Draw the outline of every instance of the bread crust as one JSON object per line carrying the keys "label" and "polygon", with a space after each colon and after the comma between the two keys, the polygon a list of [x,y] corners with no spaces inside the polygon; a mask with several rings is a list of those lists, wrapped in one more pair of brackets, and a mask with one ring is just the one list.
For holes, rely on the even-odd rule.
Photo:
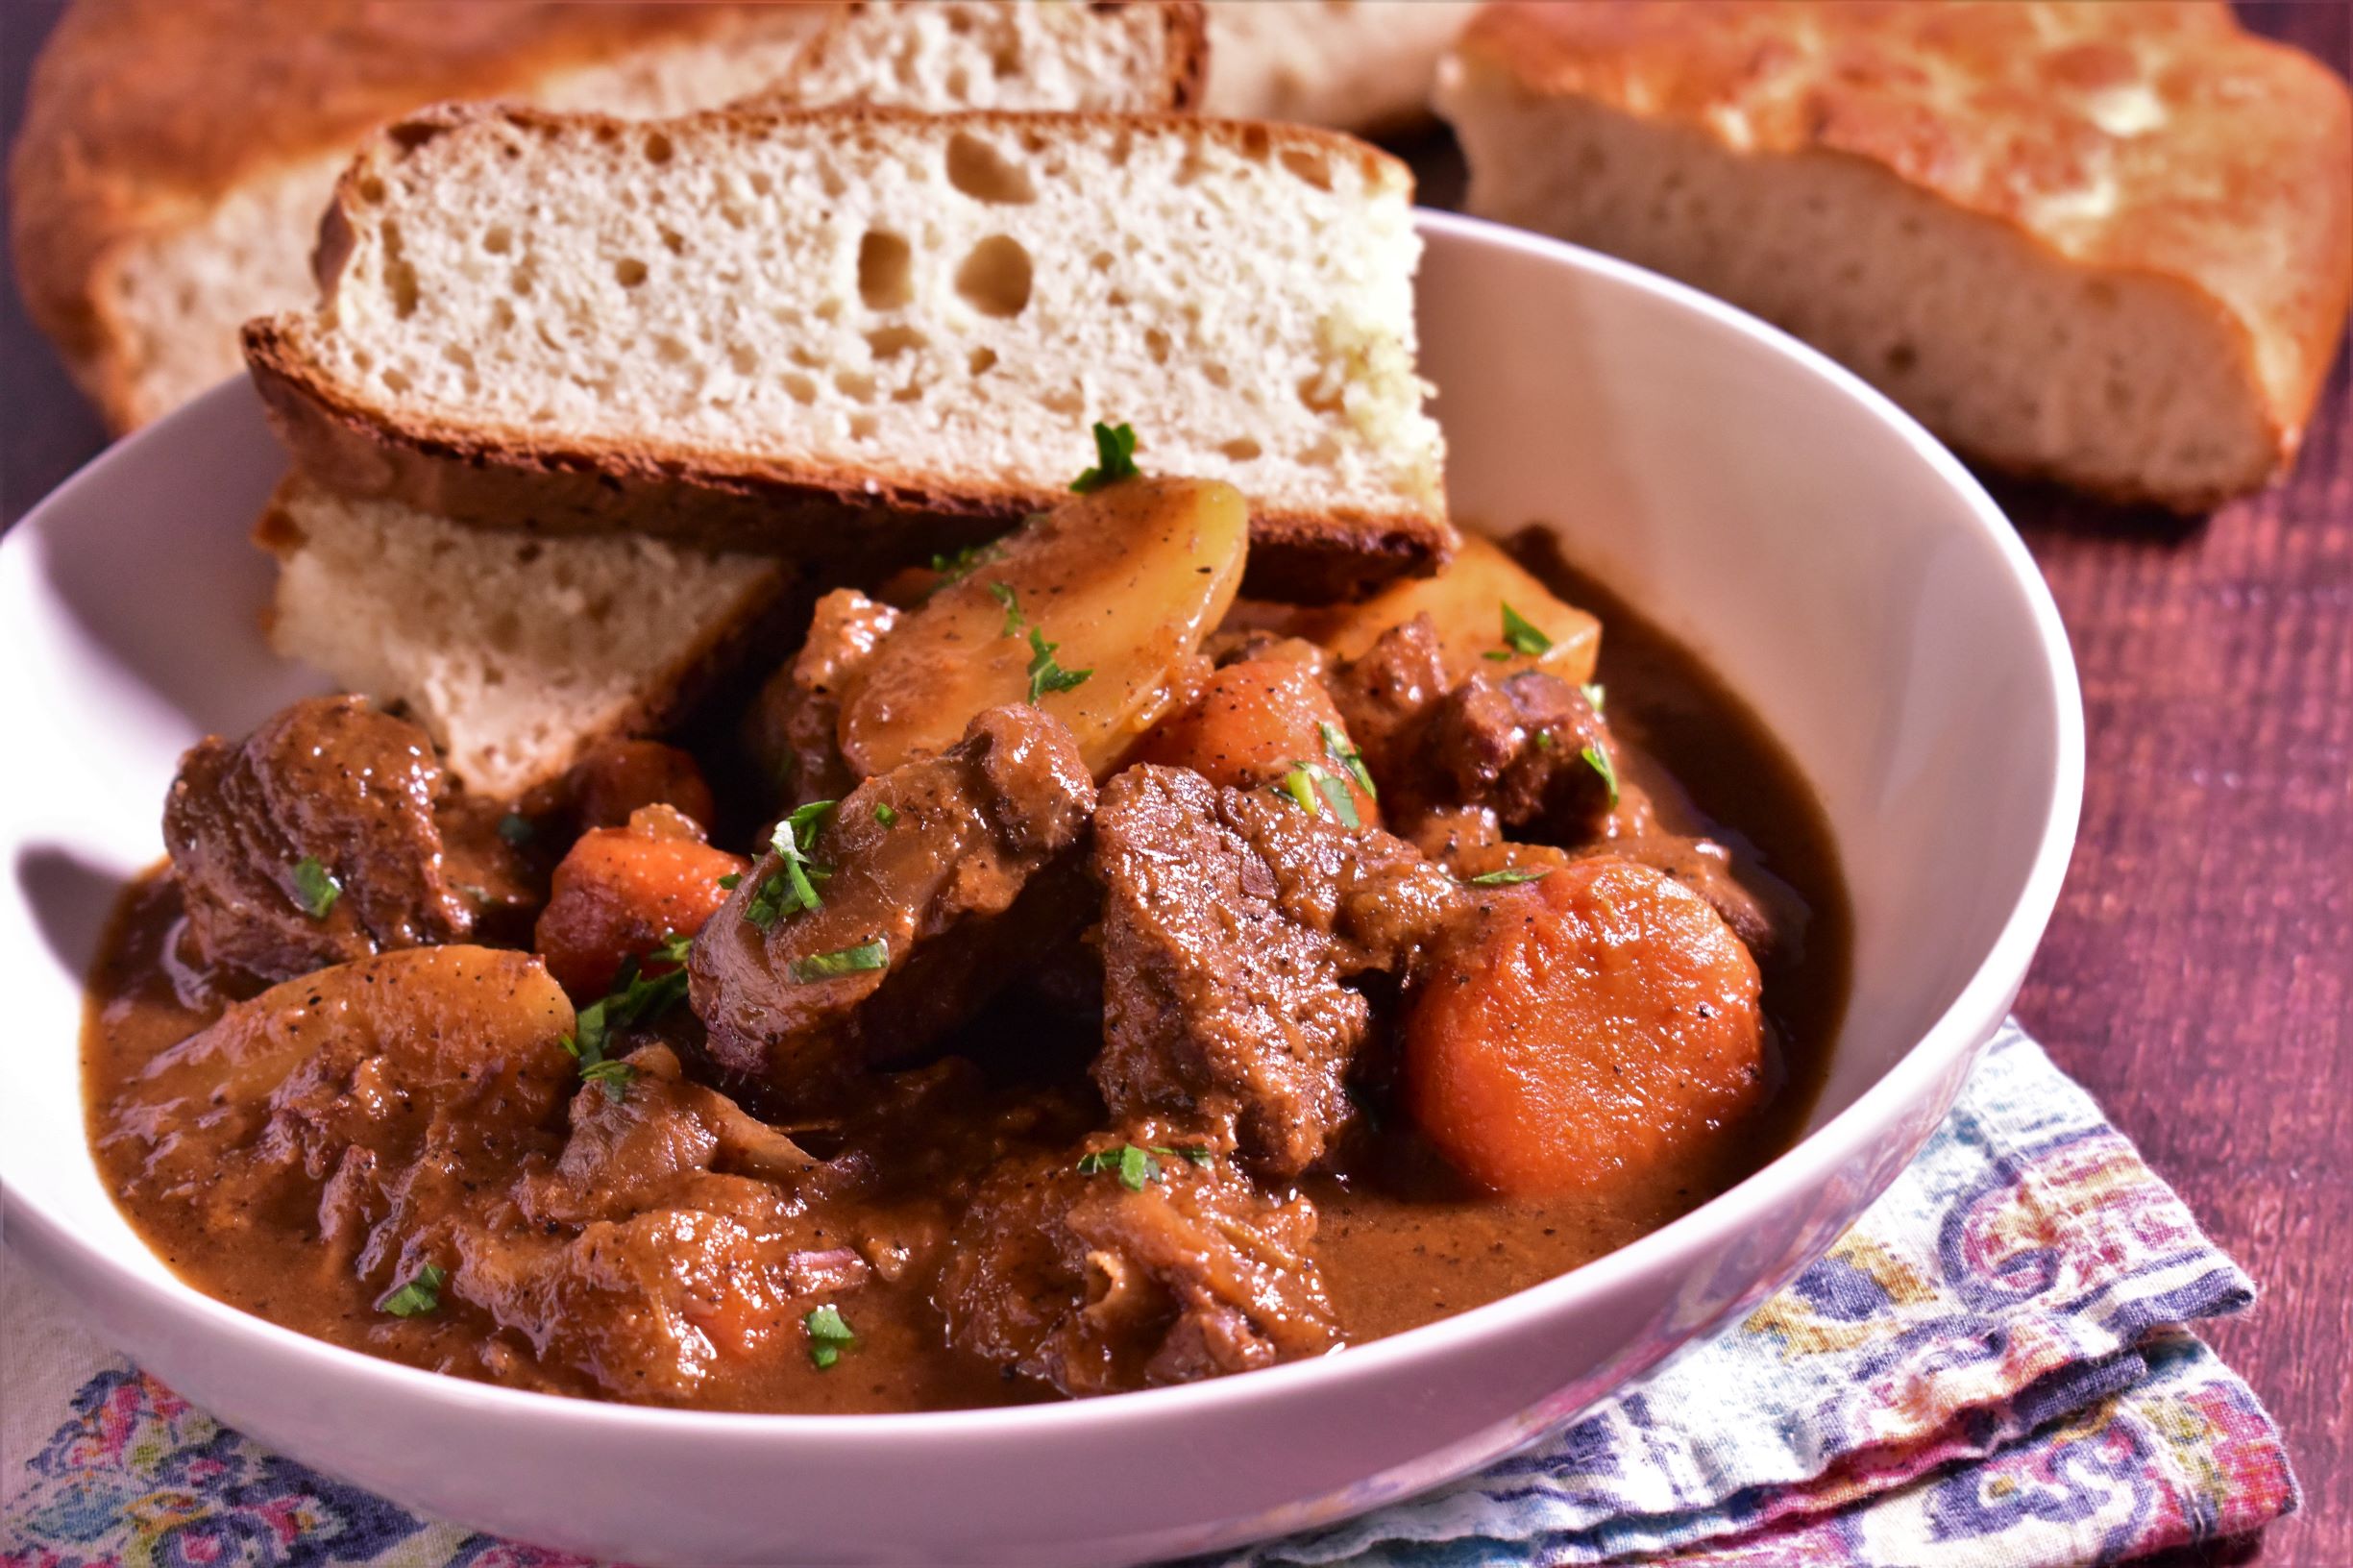
{"label": "bread crust", "polygon": [[655,44],[692,41],[759,17],[757,4],[671,5],[650,0],[582,6],[541,0],[76,0],[52,31],[33,70],[25,117],[11,157],[12,255],[27,308],[114,430],[126,430],[147,414],[122,350],[129,331],[108,308],[113,271],[134,242],[182,226],[239,186],[350,147],[375,126],[426,101],[518,92],[549,73],[607,61]]}
{"label": "bread crust", "polygon": [[2353,292],[2353,103],[2341,79],[2301,52],[2245,34],[2221,0],[2150,0],[2129,5],[2050,0],[1846,0],[1828,7],[1772,0],[1714,0],[1706,7],[1613,0],[1560,6],[1507,0],[1483,8],[1457,47],[1458,93],[1586,99],[1640,120],[1682,127],[1739,156],[1852,159],[2023,238],[2058,265],[2146,279],[2195,294],[2238,345],[2246,386],[2263,410],[2276,462],[2235,485],[2194,493],[2108,486],[2111,498],[2200,510],[2264,481],[2292,459],[2335,354]]}
{"label": "bread crust", "polygon": [[[273,425],[304,472],[344,494],[396,499],[457,522],[558,534],[631,529],[710,548],[769,552],[839,565],[907,549],[915,540],[989,538],[1065,497],[1060,492],[999,486],[944,486],[920,478],[766,458],[717,465],[701,455],[655,442],[577,446],[491,434],[351,398],[305,356],[300,340],[309,317],[287,311],[248,323],[242,335],[246,360]],[[1392,513],[1254,511],[1248,592],[1310,602],[1355,597],[1394,576],[1436,570],[1456,541],[1443,514],[1402,508]],[[349,251],[357,185],[439,137],[497,120],[527,129],[619,127],[606,116],[550,113],[512,106],[443,104],[387,125],[343,175],[316,254],[323,300],[331,302]],[[1410,173],[1397,159],[1337,132],[1164,116],[1055,115],[987,110],[955,117],[992,130],[1055,132],[1073,123],[1166,125],[1205,138],[1308,148],[1360,163],[1369,183],[1410,185]],[[693,118],[751,130],[794,123],[931,121],[938,117],[867,106],[801,110],[760,106],[716,110]]]}

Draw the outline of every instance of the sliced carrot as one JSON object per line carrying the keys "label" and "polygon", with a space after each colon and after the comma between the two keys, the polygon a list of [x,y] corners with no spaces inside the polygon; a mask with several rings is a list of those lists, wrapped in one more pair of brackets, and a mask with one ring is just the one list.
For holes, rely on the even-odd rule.
{"label": "sliced carrot", "polygon": [[550,970],[576,1001],[585,1002],[605,994],[625,959],[644,959],[672,935],[693,936],[728,896],[720,879],[742,875],[749,862],[703,843],[679,814],[655,806],[633,813],[628,828],[594,828],[577,839],[552,874],[551,896],[537,922],[534,944]]}
{"label": "sliced carrot", "polygon": [[[1378,810],[1373,796],[1355,781],[1348,761],[1356,755],[1336,707],[1311,667],[1286,658],[1244,659],[1212,674],[1193,704],[1164,722],[1141,746],[1139,761],[1189,768],[1218,785],[1241,788],[1279,784],[1303,766],[1346,792],[1362,825],[1378,825]],[[1309,786],[1319,800],[1326,786],[1316,778]]]}
{"label": "sliced carrot", "polygon": [[1718,1133],[1758,1104],[1764,1084],[1758,970],[1748,951],[1703,897],[1650,868],[1605,856],[1553,869],[1534,881],[1486,891],[1469,932],[1425,979],[1409,1015],[1405,1037],[1406,1095],[1412,1113],[1430,1140],[1464,1173],[1507,1194],[1600,1193],[1680,1159],[1707,1153]]}

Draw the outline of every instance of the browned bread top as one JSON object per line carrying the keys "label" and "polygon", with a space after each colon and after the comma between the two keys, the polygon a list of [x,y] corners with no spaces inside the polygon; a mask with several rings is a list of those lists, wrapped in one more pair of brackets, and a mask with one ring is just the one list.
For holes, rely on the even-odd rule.
{"label": "browned bread top", "polygon": [[2328,367],[2353,285],[2353,111],[2343,81],[2305,54],[2245,34],[2221,0],[1712,0],[1703,6],[1645,0],[1506,1],[1484,7],[1458,45],[1465,59],[1531,95],[1581,96],[1650,120],[1685,125],[1741,153],[1826,151],[1870,160],[1961,208],[2013,224],[2066,258],[2094,266],[2165,275],[2194,282],[2246,325],[2268,401],[2299,423]]}

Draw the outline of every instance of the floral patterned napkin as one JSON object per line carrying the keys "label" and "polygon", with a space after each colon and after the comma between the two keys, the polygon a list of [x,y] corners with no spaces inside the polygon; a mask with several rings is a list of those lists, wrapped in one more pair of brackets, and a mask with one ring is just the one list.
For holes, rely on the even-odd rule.
{"label": "floral patterned napkin", "polygon": [[[2247,1306],[2253,1286],[2082,1092],[2014,1025],[1998,1039],[1924,1155],[1819,1263],[1732,1330],[1688,1351],[1541,1445],[1441,1490],[1334,1528],[1213,1559],[1222,1567],[1506,1568],[1645,1560],[1725,1568],[1972,1568],[2100,1563],[2259,1528],[2296,1507],[2297,1490],[2277,1431],[2251,1392],[2183,1325]],[[577,1559],[429,1522],[251,1444],[86,1340],[18,1269],[6,1282],[5,1410],[0,1410],[0,1562],[12,1568],[254,1563],[298,1568],[552,1568]]]}

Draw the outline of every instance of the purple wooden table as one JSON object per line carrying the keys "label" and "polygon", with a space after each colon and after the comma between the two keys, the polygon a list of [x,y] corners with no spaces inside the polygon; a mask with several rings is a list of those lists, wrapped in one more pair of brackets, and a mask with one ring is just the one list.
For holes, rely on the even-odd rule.
{"label": "purple wooden table", "polygon": [[[2262,1306],[2213,1337],[2282,1421],[2307,1492],[2305,1512],[2265,1538],[2171,1559],[2344,1568],[2353,1561],[2353,395],[2341,361],[2296,473],[2275,491],[2193,523],[2110,509],[2052,492],[1997,489],[2050,579],[2081,665],[2091,747],[2082,835],[2066,891],[2018,1011],[2064,1066],[2083,1081],[2266,1289]],[[13,520],[103,445],[103,434],[23,314],[11,275],[0,290],[0,523]],[[2343,72],[2353,61],[2353,5],[2275,1],[2241,6],[2255,27],[2298,43]],[[0,124],[12,138],[31,56],[61,0],[0,0]]]}

